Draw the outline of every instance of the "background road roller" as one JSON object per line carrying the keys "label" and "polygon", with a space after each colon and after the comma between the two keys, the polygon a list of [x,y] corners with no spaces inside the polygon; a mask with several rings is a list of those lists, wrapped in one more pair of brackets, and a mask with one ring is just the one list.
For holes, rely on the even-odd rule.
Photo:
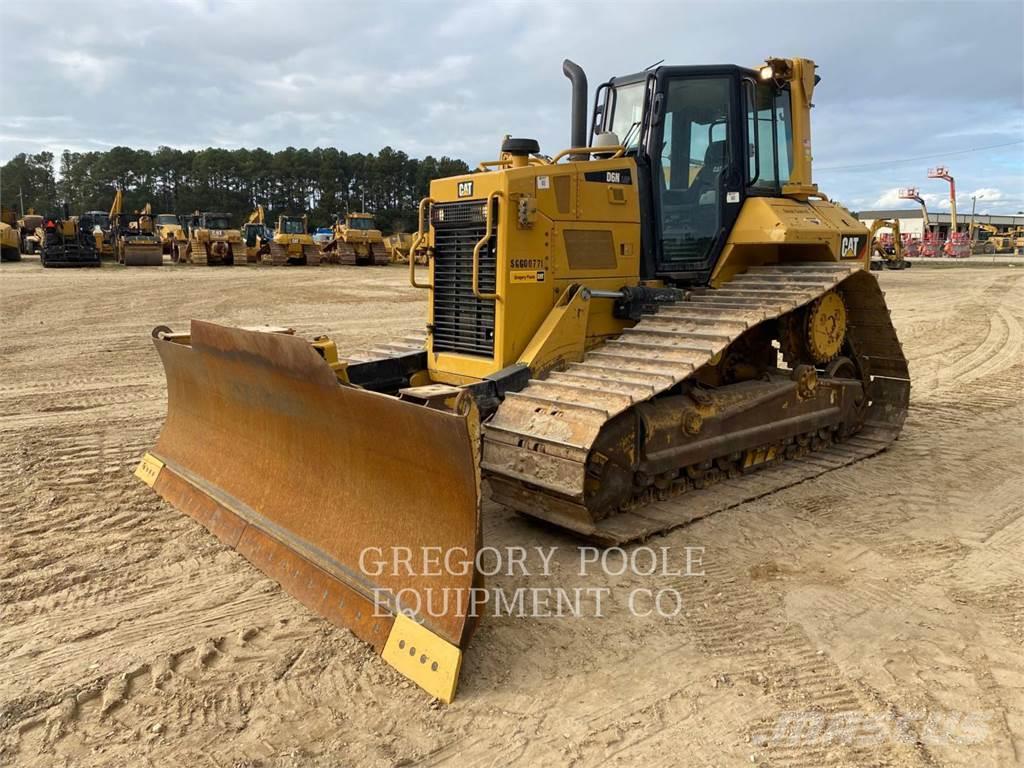
{"label": "background road roller", "polygon": [[[869,270],[869,233],[849,211],[829,201],[811,181],[810,106],[817,79],[813,61],[771,58],[758,70],[734,66],[661,66],[602,83],[588,123],[586,79],[578,65],[564,62],[573,87],[570,148],[546,157],[533,139],[505,139],[499,157],[473,173],[432,182],[412,247],[428,252],[429,269],[408,265],[411,285],[428,292],[427,340],[391,342],[364,359],[345,358],[327,336],[307,341],[282,328],[239,329],[193,319],[189,331],[154,330],[168,385],[168,415],[157,444],[137,467],[137,475],[272,577],[304,604],[368,642],[390,663],[433,695],[450,701],[478,613],[473,599],[484,580],[471,563],[482,545],[480,502],[482,486],[500,503],[564,529],[570,539],[617,545],[645,538],[882,451],[896,439],[906,415],[910,385],[907,364],[876,279]],[[395,549],[460,555],[465,568],[367,570],[362,553]]]}

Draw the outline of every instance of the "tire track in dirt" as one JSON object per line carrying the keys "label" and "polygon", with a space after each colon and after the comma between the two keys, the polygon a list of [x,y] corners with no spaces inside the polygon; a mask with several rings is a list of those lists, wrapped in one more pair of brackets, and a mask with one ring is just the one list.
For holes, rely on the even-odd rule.
{"label": "tire track in dirt", "polygon": [[[43,282],[27,265],[4,265],[4,282],[0,446],[12,469],[0,482],[0,762],[23,764],[293,765],[310,763],[368,765],[621,764],[889,765],[1008,764],[1020,735],[1020,619],[1024,523],[1021,516],[1021,305],[1019,277],[995,270],[919,270],[882,276],[915,378],[908,428],[892,450],[683,529],[651,544],[707,546],[707,575],[704,579],[581,578],[572,570],[578,542],[487,504],[484,523],[487,543],[560,546],[552,579],[494,578],[501,586],[610,586],[618,596],[634,587],[675,585],[684,597],[683,616],[639,620],[618,603],[600,620],[487,618],[467,653],[458,701],[438,709],[351,636],[316,619],[192,521],[164,505],[130,476],[137,459],[154,442],[164,412],[163,378],[147,332],[160,322],[183,328],[189,316],[248,324],[290,324],[301,333],[329,332],[346,351],[374,347],[415,327],[423,299],[398,270],[167,270],[142,274],[109,269],[85,283],[70,273]],[[993,714],[988,740],[969,749],[899,740],[865,744],[776,738],[779,721],[794,712],[892,716],[924,708],[941,711],[978,709]],[[77,325],[74,359],[58,370],[38,355],[37,335],[58,332],[51,314],[37,309],[58,302]]]}

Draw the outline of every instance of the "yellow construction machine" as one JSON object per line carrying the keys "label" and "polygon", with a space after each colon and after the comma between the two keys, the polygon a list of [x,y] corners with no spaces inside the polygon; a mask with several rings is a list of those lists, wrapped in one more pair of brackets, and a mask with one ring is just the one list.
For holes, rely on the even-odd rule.
{"label": "yellow construction machine", "polygon": [[245,245],[240,230],[232,228],[230,214],[217,212],[202,212],[196,211],[190,218],[187,229],[188,239],[185,250],[178,248],[178,261],[199,265],[233,265],[236,260],[240,263],[246,262]]}
{"label": "yellow construction machine", "polygon": [[[391,262],[408,264],[410,257],[413,239],[413,235],[403,232],[392,234],[384,238],[384,244]],[[412,256],[418,264],[425,265],[429,263],[426,250],[420,247]]]}
{"label": "yellow construction machine", "polygon": [[326,335],[307,340],[283,328],[234,328],[195,319],[183,333],[159,326],[152,333],[168,379],[168,416],[157,443],[135,470],[157,493],[199,521],[314,611],[355,632],[400,671],[442,701],[453,698],[462,656],[481,612],[481,494],[587,541],[610,546],[642,539],[880,452],[894,442],[906,417],[910,384],[906,360],[870,263],[869,232],[849,211],[829,201],[812,181],[810,108],[817,77],[809,59],[770,59],[758,70],[734,66],[659,66],[602,83],[588,124],[586,77],[575,63],[563,64],[573,86],[570,148],[547,157],[533,139],[505,139],[497,160],[482,163],[479,172],[432,181],[413,244],[429,253],[428,269],[409,264],[410,283],[427,295],[426,339],[390,342],[364,358],[344,357]]}
{"label": "yellow construction machine", "polygon": [[123,203],[123,193],[118,189],[109,215],[110,229],[110,239],[116,261],[126,266],[160,266],[163,262],[163,251],[161,242],[155,231],[154,219],[150,203],[143,210],[130,214],[121,210]]}
{"label": "yellow construction machine", "polygon": [[323,255],[330,263],[349,265],[381,265],[391,263],[381,231],[377,229],[372,215],[367,213],[350,213],[340,218],[335,222],[333,238],[323,248]]}
{"label": "yellow construction machine", "polygon": [[3,207],[0,211],[0,261],[21,261],[21,239],[17,221],[17,215],[14,209]]}
{"label": "yellow construction machine", "polygon": [[308,219],[306,215],[281,215],[278,219],[277,227],[266,248],[261,251],[261,262],[267,265],[300,265],[319,266],[321,261],[321,253],[313,239],[308,226]]}
{"label": "yellow construction machine", "polygon": [[[880,270],[884,269],[899,270],[910,268],[912,263],[904,258],[904,249],[899,222],[895,219],[878,219],[873,222],[869,232],[869,244],[868,255],[871,270]],[[876,239],[877,232],[884,229],[890,229],[892,238],[890,247],[888,247]]]}
{"label": "yellow construction machine", "polygon": [[970,228],[984,234],[975,239],[973,230],[971,234],[972,255],[983,254],[987,255],[1009,253],[1015,249],[1017,240],[1021,232],[1021,228],[1014,229],[1003,232],[993,225],[989,224],[979,224]]}
{"label": "yellow construction machine", "polygon": [[[92,210],[82,214],[79,218],[91,222],[95,248],[100,257],[113,259],[115,255],[114,244],[111,229],[111,212]],[[118,205],[117,190],[115,196],[111,211]]]}
{"label": "yellow construction machine", "polygon": [[15,228],[18,230],[21,243],[21,252],[25,254],[33,254],[40,250],[44,237],[44,216],[35,213],[34,209],[30,208],[27,213],[23,214],[16,222]]}
{"label": "yellow construction machine", "polygon": [[176,260],[175,255],[179,247],[183,249],[187,246],[187,236],[178,216],[172,213],[164,213],[155,215],[154,222],[155,232],[160,242],[162,255],[171,256],[172,260]]}
{"label": "yellow construction machine", "polygon": [[245,247],[246,261],[250,263],[258,263],[262,254],[269,251],[269,243],[273,236],[272,232],[265,222],[265,212],[262,205],[258,205],[250,215],[241,228],[241,232]]}

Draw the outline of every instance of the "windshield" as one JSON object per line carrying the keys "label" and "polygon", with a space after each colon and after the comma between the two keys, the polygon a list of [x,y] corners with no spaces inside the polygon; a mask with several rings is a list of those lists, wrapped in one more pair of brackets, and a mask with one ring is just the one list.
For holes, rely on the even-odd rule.
{"label": "windshield", "polygon": [[95,212],[88,212],[86,215],[90,217],[94,225],[97,225],[104,229],[110,228],[110,218],[108,214],[103,212],[93,211]]}
{"label": "windshield", "polygon": [[228,229],[230,226],[230,220],[227,215],[219,214],[214,214],[205,216],[205,227],[211,229]]}
{"label": "windshield", "polygon": [[348,225],[351,229],[362,230],[372,230],[376,228],[373,218],[353,218],[348,221]]}
{"label": "windshield", "polygon": [[637,146],[640,138],[640,125],[642,117],[645,83],[641,81],[633,84],[618,86],[611,92],[613,96],[612,111],[610,130],[615,133],[621,144],[629,149]]}
{"label": "windshield", "polygon": [[300,218],[285,218],[282,222],[281,231],[286,234],[305,234],[305,228],[303,220]]}
{"label": "windshield", "polygon": [[174,225],[178,223],[177,217],[173,214],[161,214],[156,216],[156,223],[159,225]]}

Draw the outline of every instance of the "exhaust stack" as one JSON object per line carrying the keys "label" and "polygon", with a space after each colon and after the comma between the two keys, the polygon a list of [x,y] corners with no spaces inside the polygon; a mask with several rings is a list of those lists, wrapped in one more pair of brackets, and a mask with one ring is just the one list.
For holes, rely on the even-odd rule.
{"label": "exhaust stack", "polygon": [[[563,62],[563,72],[572,84],[570,148],[584,147],[587,143],[587,110],[588,90],[587,79],[584,71],[578,64],[566,58]],[[587,160],[590,156],[577,154],[570,157],[574,160]]]}

